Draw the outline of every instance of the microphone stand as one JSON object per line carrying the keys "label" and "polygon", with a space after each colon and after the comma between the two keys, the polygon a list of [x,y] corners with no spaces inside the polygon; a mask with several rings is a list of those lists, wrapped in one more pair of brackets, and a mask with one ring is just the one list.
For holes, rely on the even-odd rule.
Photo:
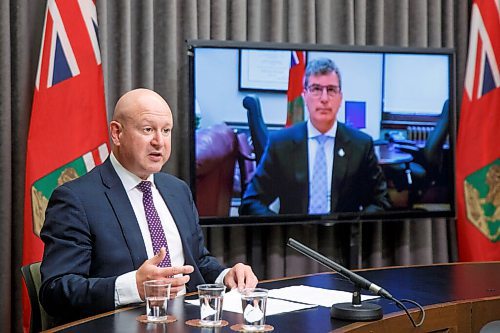
{"label": "microphone stand", "polygon": [[350,271],[338,264],[291,238],[289,238],[287,245],[308,257],[316,261],[330,269],[335,271],[349,281],[354,284],[353,298],[351,303],[343,303],[333,304],[330,311],[331,317],[337,319],[349,321],[372,321],[381,319],[383,316],[383,312],[381,306],[373,303],[361,302],[361,295],[360,291],[362,287],[372,291],[376,291],[378,295],[382,289],[383,291],[380,296],[386,297],[385,292],[390,296],[386,291],[373,284],[362,277]]}
{"label": "microphone stand", "polygon": [[330,314],[332,318],[349,321],[373,321],[382,319],[383,313],[381,306],[377,304],[365,302],[363,304],[361,301],[361,295],[360,291],[361,289],[358,285],[354,285],[353,297],[351,303],[341,303],[333,304],[330,310]]}

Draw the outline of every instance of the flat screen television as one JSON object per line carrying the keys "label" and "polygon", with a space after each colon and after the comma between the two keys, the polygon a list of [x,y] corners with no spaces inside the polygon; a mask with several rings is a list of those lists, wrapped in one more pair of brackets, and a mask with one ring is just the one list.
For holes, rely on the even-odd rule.
{"label": "flat screen television", "polygon": [[[190,110],[190,126],[189,144],[191,155],[190,185],[198,208],[202,225],[304,223],[434,217],[455,217],[454,161],[455,151],[455,55],[453,49],[414,48],[268,43],[217,41],[188,41]],[[338,210],[332,209],[328,213],[312,214],[304,210],[292,213],[283,212],[279,197],[268,205],[273,215],[239,211],[243,196],[262,164],[258,144],[266,146],[258,136],[260,131],[265,133],[265,142],[287,126],[287,96],[290,68],[299,51],[305,55],[305,62],[320,58],[329,58],[337,65],[341,74],[342,101],[337,116],[337,121],[371,136],[377,161],[386,183],[390,206],[373,212],[362,209]],[[260,105],[263,124],[258,128],[249,125],[250,100]],[[298,122],[308,122],[309,114],[306,107]],[[343,157],[345,151],[341,150],[333,152],[334,159]],[[311,172],[306,168],[305,177],[309,177]],[[294,196],[308,195],[309,190]]]}

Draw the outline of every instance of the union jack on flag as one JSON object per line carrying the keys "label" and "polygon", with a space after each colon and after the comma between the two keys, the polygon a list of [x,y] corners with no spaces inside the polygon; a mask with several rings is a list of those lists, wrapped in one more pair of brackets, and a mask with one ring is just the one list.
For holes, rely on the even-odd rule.
{"label": "union jack on flag", "polygon": [[497,134],[500,129],[500,0],[475,0],[472,6],[468,54],[457,143],[457,173],[456,177],[457,193],[457,230],[460,261],[500,260],[500,147]]}
{"label": "union jack on flag", "polygon": [[[46,23],[43,30],[42,39],[42,50],[40,53],[35,85],[38,90],[40,86],[40,75],[43,64],[47,66],[47,76],[46,87],[48,88],[62,81],[80,74],[80,70],[64,24],[56,1],[52,0],[48,2],[46,10]],[[92,48],[97,65],[101,65],[101,57],[98,43],[97,30],[97,14],[95,4],[90,0],[78,0],[79,8],[89,37],[90,37]]]}
{"label": "union jack on flag", "polygon": [[[44,213],[53,190],[59,185],[86,173],[95,166],[103,162],[109,154],[109,141],[107,127],[102,68],[98,40],[96,2],[89,0],[47,0],[39,61],[36,74],[33,102],[27,146],[24,213],[23,265],[42,260],[43,244],[38,236],[44,221]],[[29,328],[30,308],[26,290],[23,290],[23,323],[25,331]]]}
{"label": "union jack on flag", "polygon": [[306,58],[305,51],[291,50],[291,56],[287,96],[287,114],[286,127],[290,126],[298,122],[303,121],[304,117],[304,103],[302,98],[303,84],[303,80],[305,72],[305,60]]}
{"label": "union jack on flag", "polygon": [[[291,58],[291,67],[293,67],[299,64],[304,62],[304,51],[292,51]],[[299,57],[299,53],[301,54],[300,59]]]}
{"label": "union jack on flag", "polygon": [[[469,100],[481,98],[483,95],[500,86],[499,58],[500,48],[500,33],[498,25],[499,13],[499,0],[493,1],[483,1],[481,5],[482,6],[486,21],[484,20],[481,12],[479,3],[474,4],[472,8],[468,59],[466,68],[465,87],[465,91]],[[474,83],[477,83],[476,89],[474,95]],[[486,13],[487,10],[492,10],[492,13]]]}

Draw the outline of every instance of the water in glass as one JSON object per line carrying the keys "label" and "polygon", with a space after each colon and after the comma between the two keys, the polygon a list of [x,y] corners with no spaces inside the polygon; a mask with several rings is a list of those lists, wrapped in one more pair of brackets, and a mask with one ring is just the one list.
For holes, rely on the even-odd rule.
{"label": "water in glass", "polygon": [[147,316],[149,321],[161,321],[167,319],[167,305],[168,297],[161,297],[155,296],[157,297],[146,297],[146,310]]}
{"label": "water in glass", "polygon": [[244,320],[243,329],[253,331],[263,330],[265,323],[265,317],[267,298],[267,292],[262,292],[257,291],[241,295],[243,296],[241,298]]}

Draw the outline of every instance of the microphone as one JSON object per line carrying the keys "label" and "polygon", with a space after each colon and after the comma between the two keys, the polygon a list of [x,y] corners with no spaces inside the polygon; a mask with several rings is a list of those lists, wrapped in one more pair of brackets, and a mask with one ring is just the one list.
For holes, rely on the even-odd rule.
{"label": "microphone", "polygon": [[361,288],[368,290],[377,295],[392,300],[393,296],[383,288],[371,282],[359,275],[349,270],[317,252],[297,241],[289,237],[287,245],[290,247],[341,275],[354,284],[356,289],[353,293],[353,299],[352,303],[344,303],[334,304],[331,309],[331,317],[339,319],[357,321],[368,321],[381,319],[383,315],[381,307],[379,305],[371,303],[361,303],[361,296],[359,292]]}

